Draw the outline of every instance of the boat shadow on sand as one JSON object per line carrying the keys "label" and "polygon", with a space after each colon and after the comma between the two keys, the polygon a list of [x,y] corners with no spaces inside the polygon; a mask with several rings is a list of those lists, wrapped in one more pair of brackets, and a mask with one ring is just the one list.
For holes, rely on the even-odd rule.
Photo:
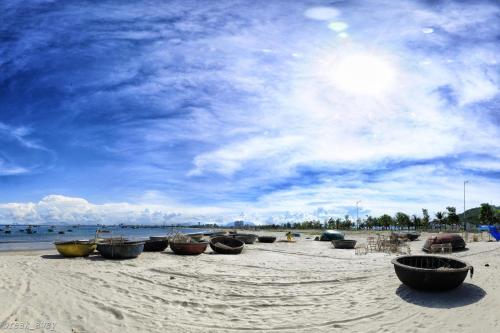
{"label": "boat shadow on sand", "polygon": [[[50,259],[48,260],[59,259],[67,260],[76,259],[82,259],[94,261],[101,261],[110,260],[105,258],[104,258],[99,255],[95,254],[84,257],[79,257],[71,258],[65,257],[59,254],[54,254],[50,255],[41,255],[40,257],[43,259]],[[115,260],[125,260],[123,259],[112,259]]]}
{"label": "boat shadow on sand", "polygon": [[473,284],[467,283],[463,283],[462,285],[453,290],[441,292],[425,292],[412,289],[403,284],[400,285],[396,291],[396,294],[404,301],[420,306],[431,308],[456,308],[472,304],[478,302],[487,295],[485,290]]}

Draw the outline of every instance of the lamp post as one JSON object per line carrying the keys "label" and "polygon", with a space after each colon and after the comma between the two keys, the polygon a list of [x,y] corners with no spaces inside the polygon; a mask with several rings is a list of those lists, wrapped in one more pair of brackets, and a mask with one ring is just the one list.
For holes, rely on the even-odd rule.
{"label": "lamp post", "polygon": [[362,200],[358,200],[357,202],[356,200],[356,220],[358,230],[359,228],[359,218],[358,216],[359,208],[358,206],[361,201]]}
{"label": "lamp post", "polygon": [[464,209],[463,213],[464,225],[464,230],[465,232],[467,228],[466,221],[466,207],[465,190],[466,184],[469,183],[466,179],[464,182],[464,189],[463,193],[464,203]]}

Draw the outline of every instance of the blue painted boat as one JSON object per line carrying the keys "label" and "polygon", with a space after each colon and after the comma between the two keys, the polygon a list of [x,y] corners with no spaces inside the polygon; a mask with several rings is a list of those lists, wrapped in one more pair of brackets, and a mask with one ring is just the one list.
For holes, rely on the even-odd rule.
{"label": "blue painted boat", "polygon": [[117,242],[102,242],[97,244],[97,249],[102,257],[110,259],[129,259],[138,257],[143,251],[145,242],[141,241],[119,241]]}

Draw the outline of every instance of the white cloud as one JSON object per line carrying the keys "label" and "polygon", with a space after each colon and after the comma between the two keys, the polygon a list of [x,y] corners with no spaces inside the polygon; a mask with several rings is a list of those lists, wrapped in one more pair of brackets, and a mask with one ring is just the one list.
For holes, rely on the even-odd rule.
{"label": "white cloud", "polygon": [[304,15],[308,18],[315,20],[328,20],[332,19],[336,17],[341,13],[338,9],[331,7],[311,7],[304,12]]}

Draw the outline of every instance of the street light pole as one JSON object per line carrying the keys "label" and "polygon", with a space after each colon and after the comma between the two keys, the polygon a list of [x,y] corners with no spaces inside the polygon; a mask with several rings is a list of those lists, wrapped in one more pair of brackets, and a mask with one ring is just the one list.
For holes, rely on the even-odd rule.
{"label": "street light pole", "polygon": [[464,209],[463,213],[464,225],[464,230],[465,232],[467,228],[466,221],[466,208],[465,191],[465,186],[468,182],[469,183],[466,179],[464,182],[464,191],[463,193],[464,197],[463,195],[464,201]]}
{"label": "street light pole", "polygon": [[356,220],[358,230],[359,228],[359,218],[358,214],[359,210],[358,204],[362,201],[360,200],[358,200],[357,202],[356,200]]}

